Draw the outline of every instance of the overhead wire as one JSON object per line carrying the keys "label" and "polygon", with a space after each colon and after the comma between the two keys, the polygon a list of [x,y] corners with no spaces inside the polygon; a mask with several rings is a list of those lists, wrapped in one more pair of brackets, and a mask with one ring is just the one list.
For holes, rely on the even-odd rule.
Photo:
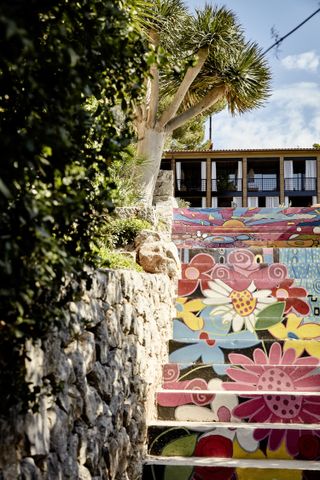
{"label": "overhead wire", "polygon": [[263,52],[263,56],[264,55],[270,51],[272,49],[281,43],[289,36],[297,30],[303,25],[307,22],[314,16],[318,13],[320,12],[320,8],[319,8],[309,16],[293,29],[285,35],[272,44],[272,45]]}

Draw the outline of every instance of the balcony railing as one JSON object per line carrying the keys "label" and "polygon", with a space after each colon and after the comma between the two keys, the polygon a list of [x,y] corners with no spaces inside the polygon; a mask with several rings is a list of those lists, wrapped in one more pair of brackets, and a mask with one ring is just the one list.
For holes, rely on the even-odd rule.
{"label": "balcony railing", "polygon": [[316,184],[316,177],[306,177],[302,175],[301,177],[293,177],[285,178],[284,183],[285,181],[285,190],[288,191],[315,191],[317,187]]}
{"label": "balcony railing", "polygon": [[204,179],[202,180],[196,179],[194,180],[176,179],[176,185],[177,191],[182,192],[205,192],[206,190],[206,182],[208,182]]}
{"label": "balcony railing", "polygon": [[248,178],[247,183],[248,192],[257,191],[278,191],[279,189],[279,184],[278,179],[267,175],[263,175],[258,178]]}
{"label": "balcony railing", "polygon": [[220,178],[219,179],[219,175],[217,179],[212,179],[212,191],[225,192],[235,192],[233,191],[241,192],[242,190],[242,178],[228,179],[224,177]]}

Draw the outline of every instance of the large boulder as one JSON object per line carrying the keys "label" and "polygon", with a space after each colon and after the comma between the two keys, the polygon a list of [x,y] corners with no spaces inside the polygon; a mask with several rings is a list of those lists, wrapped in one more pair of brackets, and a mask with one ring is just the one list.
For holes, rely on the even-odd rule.
{"label": "large boulder", "polygon": [[147,273],[163,273],[168,275],[171,279],[175,279],[180,276],[181,270],[181,266],[177,248],[172,241],[168,240],[167,236],[161,233],[147,230],[143,230],[137,237],[135,241],[135,245],[137,252],[137,261]]}

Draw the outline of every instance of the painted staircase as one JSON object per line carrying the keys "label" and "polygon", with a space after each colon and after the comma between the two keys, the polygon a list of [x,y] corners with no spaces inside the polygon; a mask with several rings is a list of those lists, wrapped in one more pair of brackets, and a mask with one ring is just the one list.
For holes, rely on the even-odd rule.
{"label": "painted staircase", "polygon": [[320,249],[314,248],[320,245],[320,209],[310,207],[280,209],[178,209],[174,211],[173,238],[180,251],[182,263],[182,277],[179,281],[176,314],[173,324],[173,336],[169,343],[169,364],[163,366],[163,379],[157,393],[158,419],[149,425],[149,452],[144,469],[144,480],[320,480],[320,267]]}

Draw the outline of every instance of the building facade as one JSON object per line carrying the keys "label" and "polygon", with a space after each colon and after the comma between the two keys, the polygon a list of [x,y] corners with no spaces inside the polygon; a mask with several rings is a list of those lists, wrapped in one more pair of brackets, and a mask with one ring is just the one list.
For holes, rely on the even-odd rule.
{"label": "building facade", "polygon": [[320,202],[320,150],[310,148],[308,149],[268,149],[234,150],[180,151],[170,151],[166,152],[161,164],[161,168],[167,170],[173,170],[175,183],[175,196],[188,201],[192,207],[228,207],[233,206],[254,207],[301,206],[308,206]]}

